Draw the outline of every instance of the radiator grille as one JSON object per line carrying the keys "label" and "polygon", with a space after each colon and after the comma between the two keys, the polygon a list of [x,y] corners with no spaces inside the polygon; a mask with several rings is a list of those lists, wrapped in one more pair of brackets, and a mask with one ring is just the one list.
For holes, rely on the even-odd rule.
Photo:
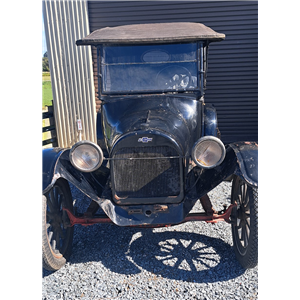
{"label": "radiator grille", "polygon": [[[124,148],[116,152],[114,156],[118,160],[113,160],[113,176],[115,192],[118,197],[123,198],[144,198],[178,196],[180,192],[180,163],[179,158],[169,158],[179,155],[174,149],[167,146],[160,146],[156,147],[136,147]],[[134,158],[131,160],[125,159],[127,158]]]}

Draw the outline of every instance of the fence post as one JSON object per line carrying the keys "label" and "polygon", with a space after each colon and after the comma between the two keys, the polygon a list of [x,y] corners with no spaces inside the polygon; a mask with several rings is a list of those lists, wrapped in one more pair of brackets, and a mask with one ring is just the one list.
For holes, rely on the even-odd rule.
{"label": "fence post", "polygon": [[52,106],[47,106],[48,110],[47,112],[43,112],[42,115],[42,119],[49,119],[49,121],[50,125],[48,126],[42,127],[42,132],[51,132],[51,138],[42,141],[42,146],[45,146],[49,144],[52,144],[53,147],[58,147],[57,134],[56,135],[55,119],[53,109],[53,99],[52,101]]}

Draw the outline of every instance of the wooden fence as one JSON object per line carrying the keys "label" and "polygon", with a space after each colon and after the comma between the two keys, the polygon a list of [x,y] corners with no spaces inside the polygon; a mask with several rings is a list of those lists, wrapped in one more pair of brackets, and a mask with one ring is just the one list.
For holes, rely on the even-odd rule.
{"label": "wooden fence", "polygon": [[46,110],[42,114],[42,134],[42,144],[43,148],[54,147],[58,147],[57,137],[55,123],[54,115],[53,110],[53,106],[46,106]]}

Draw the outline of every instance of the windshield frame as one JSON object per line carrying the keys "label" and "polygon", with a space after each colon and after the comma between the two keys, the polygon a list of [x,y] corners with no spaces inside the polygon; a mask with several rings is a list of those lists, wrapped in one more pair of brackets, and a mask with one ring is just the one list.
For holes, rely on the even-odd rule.
{"label": "windshield frame", "polygon": [[[184,93],[195,94],[200,94],[202,97],[204,93],[204,82],[203,78],[207,64],[203,64],[203,53],[204,41],[193,41],[195,42],[183,43],[167,43],[172,45],[185,44],[196,44],[196,60],[195,60],[197,76],[197,80],[198,86],[195,88],[189,88],[180,90],[172,89],[158,89],[140,90],[108,91],[104,91],[103,86],[103,82],[104,78],[101,72],[102,68],[101,60],[103,56],[103,47],[108,46],[110,47],[115,46],[124,46],[119,44],[109,45],[103,44],[97,46],[97,67],[98,83],[98,87],[99,97],[101,98],[109,96],[122,96],[131,95],[154,94],[180,94]],[[147,44],[150,46],[159,46],[159,44]],[[139,46],[141,44],[134,44],[136,45],[131,45],[131,47]]]}

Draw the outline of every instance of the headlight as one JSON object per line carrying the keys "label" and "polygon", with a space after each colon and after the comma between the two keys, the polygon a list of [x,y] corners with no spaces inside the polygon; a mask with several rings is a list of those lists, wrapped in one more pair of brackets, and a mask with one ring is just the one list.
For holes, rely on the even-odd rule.
{"label": "headlight", "polygon": [[100,147],[94,143],[90,141],[81,141],[72,146],[69,156],[71,162],[74,167],[83,172],[91,172],[99,168],[103,161],[103,153]]}
{"label": "headlight", "polygon": [[201,138],[197,141],[193,147],[192,152],[192,157],[195,163],[200,167],[208,169],[213,168],[221,164],[225,157],[225,147],[221,140],[213,136],[206,136]]}

